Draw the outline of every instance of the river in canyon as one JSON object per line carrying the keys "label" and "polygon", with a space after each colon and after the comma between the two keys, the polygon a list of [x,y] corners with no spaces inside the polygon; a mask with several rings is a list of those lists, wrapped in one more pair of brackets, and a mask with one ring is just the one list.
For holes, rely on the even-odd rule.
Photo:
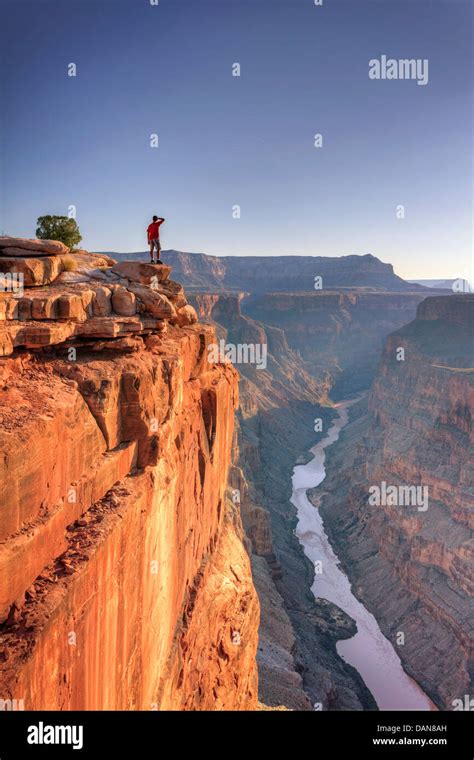
{"label": "river in canyon", "polygon": [[305,490],[321,485],[325,477],[325,448],[337,440],[342,429],[348,423],[348,410],[353,401],[342,402],[336,406],[338,416],[330,428],[326,437],[311,449],[314,458],[306,464],[294,467],[292,482],[293,491],[291,500],[297,510],[298,520],[296,534],[307,556],[314,564],[321,561],[322,572],[315,572],[315,578],[311,589],[315,597],[329,600],[345,612],[356,622],[357,632],[352,638],[339,641],[337,647],[338,654],[357,670],[376,701],[380,710],[432,710],[436,708],[414,680],[406,674],[402,667],[399,657],[390,641],[383,635],[375,618],[352,593],[350,582],[340,566],[338,558],[328,540],[319,510],[310,503]]}

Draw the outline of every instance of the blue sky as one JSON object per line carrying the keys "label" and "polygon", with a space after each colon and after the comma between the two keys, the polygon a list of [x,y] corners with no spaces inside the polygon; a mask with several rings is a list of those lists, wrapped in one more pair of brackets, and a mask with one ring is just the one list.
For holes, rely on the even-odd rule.
{"label": "blue sky", "polygon": [[[368,252],[394,264],[396,271],[404,277],[472,277],[472,82],[471,3],[460,0],[324,0],[320,8],[311,0],[160,0],[156,7],[147,0],[0,0],[2,22],[2,186],[0,227],[7,234],[34,236],[36,217],[46,213],[66,214],[74,204],[86,249],[130,251],[146,249],[145,229],[153,212],[166,217],[161,236],[163,247],[221,255],[313,254],[333,256]],[[369,80],[368,61],[382,56],[429,59],[429,82]],[[323,134],[323,148],[313,147],[314,133]],[[234,62],[241,63],[241,78],[231,76]],[[77,77],[66,75],[71,61],[77,65]],[[158,133],[159,148],[149,147],[152,133]],[[232,206],[241,206],[241,219],[232,218]],[[396,218],[396,206],[405,206],[405,219]]]}

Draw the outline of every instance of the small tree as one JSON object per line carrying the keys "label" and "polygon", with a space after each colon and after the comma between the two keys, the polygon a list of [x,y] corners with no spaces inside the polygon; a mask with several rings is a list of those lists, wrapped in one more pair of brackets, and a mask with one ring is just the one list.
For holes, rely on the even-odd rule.
{"label": "small tree", "polygon": [[82,239],[76,220],[66,216],[46,215],[38,218],[37,223],[36,236],[40,239],[44,239],[57,240],[62,242],[70,248],[73,249]]}

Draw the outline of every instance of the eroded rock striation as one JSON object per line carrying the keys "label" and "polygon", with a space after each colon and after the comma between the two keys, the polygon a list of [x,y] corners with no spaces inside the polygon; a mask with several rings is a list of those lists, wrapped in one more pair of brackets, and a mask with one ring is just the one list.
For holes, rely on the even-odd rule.
{"label": "eroded rock striation", "polygon": [[290,347],[301,356],[307,371],[320,385],[324,385],[333,399],[344,398],[369,387],[375,373],[386,336],[415,317],[417,306],[426,296],[421,292],[411,292],[405,288],[400,292],[366,291],[360,287],[343,290],[325,290],[308,293],[265,293],[248,300],[244,306],[245,312],[254,319],[282,330]]}
{"label": "eroded rock striation", "polygon": [[0,699],[23,699],[25,709],[186,709],[255,709],[257,702],[256,653],[259,605],[245,548],[239,508],[230,498],[227,483],[233,434],[234,411],[238,403],[237,373],[229,363],[209,363],[207,347],[216,338],[211,327],[200,324],[180,285],[169,278],[170,267],[136,263],[117,264],[108,257],[79,252],[36,251],[34,241],[14,240],[3,246],[24,249],[25,258],[16,257],[16,271],[0,250],[0,274],[18,274],[33,260],[55,259],[59,266],[33,281],[17,279],[22,288],[10,291],[11,280],[3,277],[0,298],[0,446]]}
{"label": "eroded rock striation", "polygon": [[[359,403],[337,446],[328,449],[327,479],[318,491],[325,526],[358,596],[375,615],[383,631],[393,643],[405,667],[441,709],[453,709],[453,702],[473,692],[472,632],[474,628],[474,550],[472,531],[474,524],[474,465],[473,448],[474,372],[474,295],[463,294],[446,297],[429,297],[419,305],[416,319],[387,338],[380,366],[366,403]],[[394,487],[390,498],[382,497],[384,485]]]}

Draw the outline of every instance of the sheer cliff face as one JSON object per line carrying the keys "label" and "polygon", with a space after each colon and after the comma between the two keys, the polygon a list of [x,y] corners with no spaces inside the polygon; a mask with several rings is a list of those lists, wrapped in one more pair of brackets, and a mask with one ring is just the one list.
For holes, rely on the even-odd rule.
{"label": "sheer cliff face", "polygon": [[0,699],[23,699],[25,709],[187,709],[255,709],[257,702],[256,652],[259,609],[237,508],[226,491],[237,399],[237,372],[228,364],[209,364],[207,346],[216,339],[211,328],[196,323],[195,311],[187,304],[181,287],[169,279],[169,267],[161,268],[158,283],[150,284],[151,266],[134,264],[126,270],[83,253],[79,272],[65,272],[52,282],[26,288],[22,299],[0,294],[2,358],[0,362],[0,480]]}
{"label": "sheer cliff face", "polygon": [[[379,370],[369,396],[367,413],[360,409],[342,435],[339,446],[329,450],[328,476],[323,488],[322,513],[355,590],[373,612],[396,647],[404,665],[441,709],[453,709],[453,701],[472,691],[472,632],[474,624],[474,547],[472,539],[474,504],[474,473],[472,416],[474,407],[474,295],[461,295],[442,298],[427,298],[418,308],[417,319],[388,337]],[[379,504],[369,498],[369,489],[384,483],[388,486],[421,488],[416,498],[407,499],[399,489]]]}

